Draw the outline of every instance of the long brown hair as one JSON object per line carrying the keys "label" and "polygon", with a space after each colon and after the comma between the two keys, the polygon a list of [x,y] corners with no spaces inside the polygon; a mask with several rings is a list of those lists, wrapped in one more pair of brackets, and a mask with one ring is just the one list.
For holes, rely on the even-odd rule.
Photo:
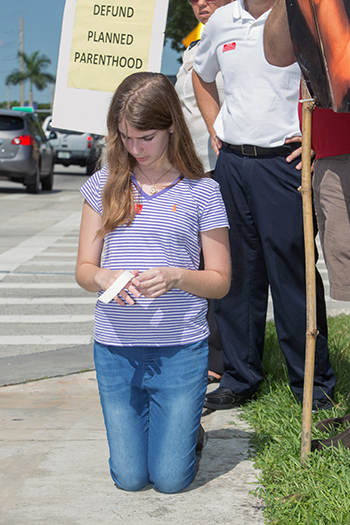
{"label": "long brown hair", "polygon": [[103,193],[103,222],[100,233],[103,237],[107,233],[124,224],[130,225],[135,215],[134,193],[130,175],[136,164],[134,157],[128,153],[122,141],[119,131],[119,122],[125,119],[133,128],[139,131],[158,130],[166,130],[173,126],[173,133],[169,134],[167,156],[170,163],[184,176],[190,179],[198,179],[206,176],[201,162],[196,153],[190,133],[184,117],[179,99],[173,86],[164,74],[144,72],[129,75],[118,87],[111,101],[107,117],[108,139],[107,159],[109,174]]}

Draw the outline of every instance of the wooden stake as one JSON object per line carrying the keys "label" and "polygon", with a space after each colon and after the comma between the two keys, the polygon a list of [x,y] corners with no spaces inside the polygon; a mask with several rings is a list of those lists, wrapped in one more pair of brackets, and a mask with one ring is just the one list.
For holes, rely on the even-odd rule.
{"label": "wooden stake", "polygon": [[304,233],[305,253],[306,293],[306,307],[307,311],[306,330],[305,361],[303,399],[302,437],[301,446],[301,461],[304,463],[311,447],[311,424],[313,392],[315,348],[317,334],[316,313],[316,284],[313,218],[311,172],[311,124],[312,112],[315,106],[314,102],[311,98],[304,80],[302,81],[302,99],[305,100],[302,104],[302,185],[299,189],[302,196]]}

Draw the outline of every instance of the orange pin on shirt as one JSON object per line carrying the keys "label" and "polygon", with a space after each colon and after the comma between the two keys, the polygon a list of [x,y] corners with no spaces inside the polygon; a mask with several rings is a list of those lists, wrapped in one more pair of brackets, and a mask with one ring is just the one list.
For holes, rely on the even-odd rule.
{"label": "orange pin on shirt", "polygon": [[176,210],[176,204],[174,204],[172,210],[174,213]]}

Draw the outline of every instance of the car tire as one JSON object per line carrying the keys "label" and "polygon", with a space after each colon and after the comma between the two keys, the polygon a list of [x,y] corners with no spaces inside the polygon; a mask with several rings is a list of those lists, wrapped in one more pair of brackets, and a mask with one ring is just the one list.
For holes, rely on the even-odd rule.
{"label": "car tire", "polygon": [[35,175],[33,178],[33,181],[29,183],[26,185],[26,189],[27,193],[34,194],[38,194],[40,187],[40,172],[39,165],[36,170]]}
{"label": "car tire", "polygon": [[41,186],[43,191],[51,191],[53,187],[54,173],[54,166],[52,163],[49,174],[45,176],[41,179]]}

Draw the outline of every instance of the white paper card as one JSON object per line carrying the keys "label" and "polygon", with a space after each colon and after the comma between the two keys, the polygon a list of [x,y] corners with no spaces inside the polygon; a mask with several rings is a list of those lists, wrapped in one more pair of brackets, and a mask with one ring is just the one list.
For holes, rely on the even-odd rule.
{"label": "white paper card", "polygon": [[136,276],[128,271],[124,271],[116,280],[98,299],[99,300],[104,303],[109,303],[126,285],[129,282]]}

